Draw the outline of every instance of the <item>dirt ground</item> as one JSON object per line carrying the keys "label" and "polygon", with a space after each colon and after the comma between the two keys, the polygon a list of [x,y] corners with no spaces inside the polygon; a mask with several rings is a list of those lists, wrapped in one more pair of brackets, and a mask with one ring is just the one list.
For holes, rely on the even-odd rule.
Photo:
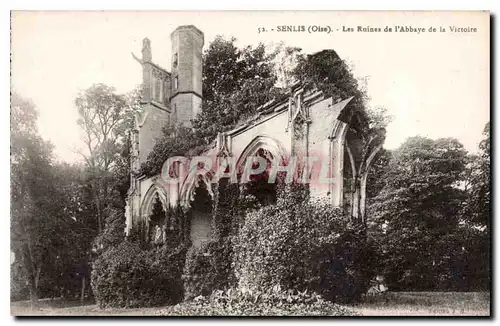
{"label": "dirt ground", "polygon": [[[485,292],[394,292],[382,298],[369,299],[365,302],[348,307],[354,311],[360,313],[364,316],[490,316],[490,294]],[[11,315],[16,316],[130,316],[164,316],[175,315],[170,307],[143,308],[129,309],[100,309],[94,304],[81,304],[77,302],[64,302],[57,300],[44,299],[39,302],[39,308],[31,309],[30,301],[11,302]]]}

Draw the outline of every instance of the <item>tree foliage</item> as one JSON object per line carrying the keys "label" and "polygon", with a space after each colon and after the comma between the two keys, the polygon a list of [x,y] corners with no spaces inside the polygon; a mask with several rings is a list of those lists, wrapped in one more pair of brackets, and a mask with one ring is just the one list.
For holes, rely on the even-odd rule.
{"label": "tree foliage", "polygon": [[[21,289],[26,283],[34,303],[39,296],[80,295],[82,284],[89,280],[92,243],[100,228],[99,224],[109,225],[110,229],[123,228],[119,224],[124,222],[123,215],[109,214],[110,210],[124,203],[119,200],[120,186],[124,197],[123,188],[128,189],[129,169],[127,153],[122,151],[127,148],[127,132],[133,121],[127,113],[132,111],[129,104],[134,103],[129,99],[111,94],[111,89],[101,85],[88,90],[77,100],[81,115],[80,122],[86,132],[89,155],[84,165],[57,163],[52,154],[52,145],[41,138],[36,131],[37,111],[33,103],[14,93],[12,97],[11,108],[11,218],[12,250],[16,258],[12,266]],[[96,193],[98,194],[101,205],[101,216],[111,216],[110,220],[96,218]],[[104,183],[108,188],[107,194],[101,187]],[[120,106],[124,103],[125,107],[120,112]],[[108,237],[109,231],[103,237]]]}
{"label": "tree foliage", "polygon": [[367,195],[368,207],[370,201],[379,194],[382,190],[385,184],[385,174],[388,173],[389,168],[392,157],[392,151],[384,148],[382,148],[373,164],[372,165],[368,174],[367,185]]}
{"label": "tree foliage", "polygon": [[465,190],[467,196],[462,211],[462,219],[460,239],[463,244],[465,258],[463,265],[464,273],[467,280],[468,287],[474,289],[488,289],[490,285],[490,274],[491,268],[490,264],[491,250],[491,183],[490,158],[490,145],[491,141],[490,128],[490,123],[488,122],[485,127],[483,133],[484,138],[479,145],[479,153],[469,155],[469,163],[465,175]]}
{"label": "tree foliage", "polygon": [[194,119],[193,124],[199,135],[209,141],[213,140],[218,132],[230,130],[239,122],[255,114],[258,107],[275,98],[282,96],[284,90],[275,86],[277,79],[274,60],[276,56],[276,51],[267,52],[265,46],[261,44],[254,48],[249,46],[239,49],[236,45],[235,37],[227,40],[218,35],[215,40],[211,42],[208,48],[203,55],[203,95],[202,112]]}
{"label": "tree foliage", "polygon": [[334,101],[343,100],[348,98],[354,96],[353,100],[351,104],[355,109],[354,111],[363,113],[365,109],[365,103],[367,99],[366,92],[358,85],[358,81],[353,75],[351,67],[343,60],[342,60],[334,50],[324,50],[317,53],[299,56],[299,61],[294,73],[297,79],[301,81],[306,89],[316,88],[322,91],[327,97],[332,96]]}
{"label": "tree foliage", "polygon": [[11,109],[11,249],[15,255],[14,268],[20,267],[20,280],[26,280],[32,302],[36,303],[39,294],[45,295],[60,291],[71,266],[75,266],[84,260],[87,249],[88,240],[91,236],[78,216],[86,209],[80,197],[81,189],[75,189],[74,169],[67,165],[53,163],[52,146],[37,134],[36,125],[37,112],[33,103],[14,93],[12,96]]}
{"label": "tree foliage", "polygon": [[464,216],[468,221],[482,227],[489,225],[491,188],[490,161],[490,145],[491,141],[490,128],[490,123],[487,123],[483,132],[484,139],[479,143],[479,153],[476,155],[471,155],[466,175],[466,189],[469,195]]}
{"label": "tree foliage", "polygon": [[29,289],[32,302],[38,300],[38,283],[46,250],[49,246],[50,237],[45,236],[51,232],[48,223],[51,213],[55,213],[50,196],[51,188],[51,146],[40,138],[36,133],[36,126],[37,112],[33,103],[20,97],[17,93],[13,93],[11,101],[11,216],[11,249],[20,265]]}
{"label": "tree foliage", "polygon": [[390,282],[396,287],[422,290],[442,288],[454,274],[448,269],[461,259],[462,247],[457,245],[461,206],[465,196],[464,191],[459,186],[466,162],[466,152],[461,144],[455,139],[450,138],[433,140],[417,136],[410,138],[394,151],[386,173],[384,187],[374,199],[370,208],[371,227],[375,229],[374,236],[384,257],[382,264]]}
{"label": "tree foliage", "polygon": [[134,122],[134,115],[140,110],[139,99],[140,92],[136,90],[126,95],[117,94],[114,88],[101,84],[95,84],[80,93],[75,100],[79,115],[78,123],[83,133],[83,138],[86,148],[80,152],[85,161],[88,180],[91,187],[94,207],[98,228],[98,233],[102,231],[104,222],[113,200],[124,199],[129,180],[129,152],[130,132]]}

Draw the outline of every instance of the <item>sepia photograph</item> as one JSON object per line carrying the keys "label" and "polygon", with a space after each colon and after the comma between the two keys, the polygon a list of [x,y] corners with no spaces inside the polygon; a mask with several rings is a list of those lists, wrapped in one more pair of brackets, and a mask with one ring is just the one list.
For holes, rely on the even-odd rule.
{"label": "sepia photograph", "polygon": [[332,317],[353,318],[398,316],[491,317],[492,252],[490,153],[490,27],[492,15],[485,11],[12,11],[10,17],[10,310],[12,316],[237,316]]}

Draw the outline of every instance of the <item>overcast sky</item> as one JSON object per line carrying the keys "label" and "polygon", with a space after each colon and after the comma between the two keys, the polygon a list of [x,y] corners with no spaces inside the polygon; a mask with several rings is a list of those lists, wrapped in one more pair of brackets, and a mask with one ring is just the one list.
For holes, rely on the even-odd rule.
{"label": "overcast sky", "polygon": [[[12,87],[24,97],[31,98],[40,111],[39,128],[41,135],[56,145],[56,153],[61,160],[72,161],[79,159],[73,150],[81,146],[79,129],[76,124],[77,114],[74,100],[78,92],[96,83],[104,83],[116,87],[118,92],[127,92],[142,82],[140,65],[132,59],[131,51],[140,56],[142,38],[149,37],[152,43],[153,61],[170,70],[170,33],[179,25],[193,24],[205,33],[205,49],[217,34],[236,37],[240,46],[283,41],[288,45],[301,47],[306,54],[325,49],[334,49],[341,57],[354,65],[354,72],[357,77],[367,77],[367,87],[371,106],[384,106],[394,118],[389,128],[385,148],[396,148],[409,136],[420,135],[433,138],[456,137],[471,151],[476,151],[484,125],[489,119],[489,16],[476,13],[433,13],[317,12],[52,12],[14,12],[12,18]],[[380,27],[400,25],[425,28],[442,26],[447,30],[443,33],[382,33],[340,32],[344,27],[358,27]],[[334,29],[333,33],[258,33],[258,28],[274,29],[282,25],[316,25],[329,26]],[[478,28],[476,33],[451,33],[450,26]]]}

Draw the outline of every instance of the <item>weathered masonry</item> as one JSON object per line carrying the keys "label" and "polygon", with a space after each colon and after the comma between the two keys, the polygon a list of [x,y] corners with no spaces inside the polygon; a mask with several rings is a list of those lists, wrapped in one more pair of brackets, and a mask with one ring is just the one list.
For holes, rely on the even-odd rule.
{"label": "weathered masonry", "polygon": [[[336,101],[326,97],[319,91],[304,91],[299,81],[291,88],[289,98],[279,102],[271,102],[259,108],[253,118],[229,132],[220,133],[210,149],[204,154],[220,161],[229,157],[235,161],[237,171],[241,170],[247,159],[257,155],[267,159],[316,156],[326,165],[328,176],[335,181],[327,184],[315,182],[309,184],[311,196],[328,198],[334,205],[341,207],[355,217],[364,219],[365,192],[368,170],[371,162],[380,147],[371,149],[369,155],[359,149],[359,136],[354,127],[364,118],[350,111],[351,97]],[[137,171],[152,149],[156,138],[160,136],[164,125],[170,123],[182,123],[186,125],[200,112],[202,100],[202,50],[205,36],[196,26],[179,26],[171,35],[172,47],[172,59],[170,72],[152,62],[151,42],[147,39],[143,40],[142,58],[135,58],[141,65],[143,73],[143,114],[136,118],[133,142],[132,170]],[[179,205],[190,208],[195,212],[190,221],[190,237],[195,246],[211,237],[210,207],[214,197],[214,183],[213,174],[200,172],[196,182],[189,182],[187,172],[179,170],[180,183],[169,184],[159,175],[151,177],[132,175],[127,206],[127,232],[136,222],[145,221],[150,231],[151,237],[158,240],[165,234],[161,224],[155,224],[155,212]],[[264,204],[272,202],[276,195],[273,185],[266,185],[255,191],[255,196]]]}

